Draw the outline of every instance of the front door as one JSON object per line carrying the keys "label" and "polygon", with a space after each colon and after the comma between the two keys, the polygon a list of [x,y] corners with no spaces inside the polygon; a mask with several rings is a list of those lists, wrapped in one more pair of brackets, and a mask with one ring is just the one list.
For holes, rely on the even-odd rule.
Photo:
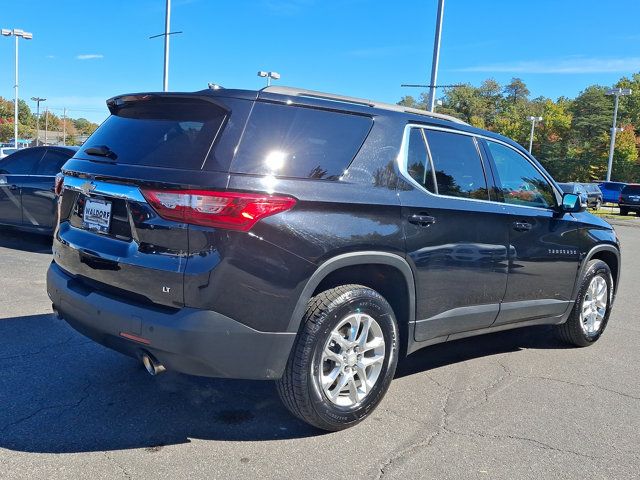
{"label": "front door", "polygon": [[507,255],[508,233],[504,218],[504,204],[492,201],[485,174],[486,166],[481,158],[476,140],[471,136],[454,132],[415,127],[407,130],[403,147],[401,171],[403,177],[398,190],[402,206],[407,252],[415,270],[417,298],[415,341],[445,338],[449,334],[489,327],[496,319],[507,284]]}
{"label": "front door", "polygon": [[579,239],[579,223],[571,214],[560,213],[556,206],[559,199],[550,182],[527,158],[510,146],[487,139],[483,141],[494,173],[495,180],[506,206],[506,216],[509,227],[509,274],[506,291],[496,325],[541,318],[560,317],[571,305],[571,298],[580,260]]}

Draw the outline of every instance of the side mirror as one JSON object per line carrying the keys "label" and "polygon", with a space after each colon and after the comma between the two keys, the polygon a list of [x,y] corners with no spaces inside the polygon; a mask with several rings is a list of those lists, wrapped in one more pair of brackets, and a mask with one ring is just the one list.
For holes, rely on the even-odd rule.
{"label": "side mirror", "polygon": [[586,207],[583,202],[580,195],[571,193],[564,193],[562,200],[561,211],[569,213],[576,213],[584,211]]}

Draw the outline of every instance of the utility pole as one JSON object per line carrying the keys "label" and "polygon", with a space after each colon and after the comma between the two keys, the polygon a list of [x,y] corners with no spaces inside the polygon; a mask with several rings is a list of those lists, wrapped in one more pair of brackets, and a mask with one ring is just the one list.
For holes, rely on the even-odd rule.
{"label": "utility pole", "polygon": [[160,34],[149,37],[151,39],[163,36],[164,38],[164,53],[163,76],[163,91],[168,91],[169,63],[169,35],[184,33],[182,31],[170,32],[170,24],[171,4],[171,0],[166,0],[165,23],[165,30],[163,34]]}
{"label": "utility pole", "polygon": [[40,119],[39,108],[40,102],[46,101],[46,99],[45,98],[37,97],[31,97],[31,100],[36,102],[37,107],[36,118],[36,145],[37,147],[40,143],[39,138],[39,123]]}
{"label": "utility pole", "polygon": [[436,91],[439,57],[440,53],[441,37],[442,26],[443,20],[444,0],[438,0],[438,6],[436,24],[432,65],[430,85],[428,110],[432,112],[434,111],[436,96]]}
{"label": "utility pole", "polygon": [[63,145],[67,146],[66,145],[66,108],[67,107],[63,108]]}
{"label": "utility pole", "polygon": [[611,136],[609,152],[607,173],[606,177],[606,181],[610,181],[611,177],[614,151],[616,135],[617,132],[623,130],[616,127],[619,98],[620,96],[631,95],[633,90],[626,88],[627,89],[619,88],[615,88],[607,91],[606,94],[615,96],[614,111],[613,118],[613,122],[611,130]]}
{"label": "utility pole", "polygon": [[530,140],[529,143],[529,148],[528,150],[531,155],[532,152],[532,148],[534,133],[535,126],[536,122],[541,122],[544,118],[540,116],[530,116],[526,118],[531,122]]}

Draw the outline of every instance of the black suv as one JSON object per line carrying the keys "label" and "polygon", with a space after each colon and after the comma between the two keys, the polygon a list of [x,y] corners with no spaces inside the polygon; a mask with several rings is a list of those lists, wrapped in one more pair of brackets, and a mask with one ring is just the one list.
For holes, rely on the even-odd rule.
{"label": "black suv", "polygon": [[65,166],[59,217],[47,283],[54,310],[80,332],[102,344],[141,360],[152,375],[167,369],[202,376],[276,380],[280,397],[293,414],[319,428],[335,431],[355,424],[370,414],[386,392],[400,357],[432,344],[521,326],[554,324],[565,341],[582,347],[597,341],[606,326],[618,284],[621,251],[614,231],[607,223],[585,212],[576,194],[563,194],[545,170],[515,142],[446,116],[364,100],[284,87],[269,87],[259,91],[212,89],[193,93],[157,93],[122,95],[107,101],[111,115]]}

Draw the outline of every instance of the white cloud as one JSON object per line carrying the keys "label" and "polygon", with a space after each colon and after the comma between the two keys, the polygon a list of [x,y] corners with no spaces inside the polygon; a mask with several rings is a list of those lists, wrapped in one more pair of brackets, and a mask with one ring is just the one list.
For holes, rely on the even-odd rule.
{"label": "white cloud", "polygon": [[57,57],[54,55],[46,55],[46,58],[50,59],[54,59]]}
{"label": "white cloud", "polygon": [[101,54],[80,54],[76,56],[76,59],[81,60],[101,59],[105,56]]}
{"label": "white cloud", "polygon": [[640,70],[640,57],[602,58],[590,57],[569,57],[564,59],[548,60],[521,61],[509,63],[501,63],[487,64],[454,69],[455,71],[464,72],[497,72],[543,74],[582,74],[605,73],[626,73],[635,72]]}

